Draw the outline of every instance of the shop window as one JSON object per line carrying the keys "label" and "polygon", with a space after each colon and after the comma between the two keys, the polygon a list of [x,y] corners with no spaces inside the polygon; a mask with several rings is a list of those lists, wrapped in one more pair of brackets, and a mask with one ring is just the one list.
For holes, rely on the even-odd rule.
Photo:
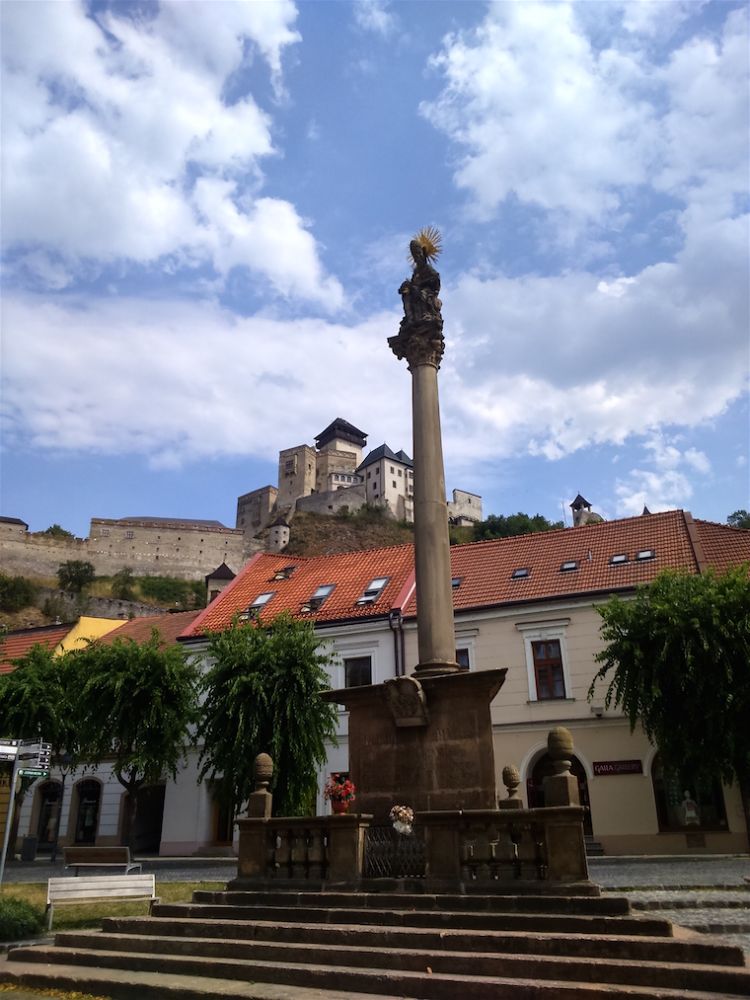
{"label": "shop window", "polygon": [[717,779],[697,779],[688,772],[666,769],[658,754],[652,766],[652,780],[659,827],[661,832],[673,831],[722,830],[728,828],[721,784]]}

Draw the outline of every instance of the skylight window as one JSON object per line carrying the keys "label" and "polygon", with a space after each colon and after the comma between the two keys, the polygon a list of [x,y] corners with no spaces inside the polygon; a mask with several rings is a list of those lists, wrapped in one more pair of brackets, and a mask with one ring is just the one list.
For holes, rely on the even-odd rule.
{"label": "skylight window", "polygon": [[611,565],[616,565],[626,563],[628,562],[628,558],[627,554],[623,553],[619,553],[611,556],[609,561]]}
{"label": "skylight window", "polygon": [[362,595],[356,602],[358,605],[374,603],[378,598],[386,585],[389,579],[388,577],[374,578],[365,589]]}
{"label": "skylight window", "polygon": [[522,567],[514,569],[511,575],[511,579],[519,579],[528,577],[530,574],[530,568]]}
{"label": "skylight window", "polygon": [[644,549],[640,550],[636,553],[636,560],[641,561],[651,560],[655,558],[655,549]]}
{"label": "skylight window", "polygon": [[310,612],[318,610],[335,588],[334,584],[329,585],[322,585],[317,588],[309,599],[301,607],[301,612]]}
{"label": "skylight window", "polygon": [[563,562],[560,567],[560,572],[567,572],[574,571],[578,569],[578,562],[575,560],[569,560]]}
{"label": "skylight window", "polygon": [[289,565],[275,572],[272,578],[275,581],[284,580],[289,579],[297,567],[294,565]]}
{"label": "skylight window", "polygon": [[457,589],[461,585],[462,579],[461,577],[453,577],[451,581],[451,585],[453,589]]}
{"label": "skylight window", "polygon": [[262,609],[270,600],[274,595],[275,592],[266,592],[257,596],[254,600],[239,616],[239,620],[246,620],[257,617]]}

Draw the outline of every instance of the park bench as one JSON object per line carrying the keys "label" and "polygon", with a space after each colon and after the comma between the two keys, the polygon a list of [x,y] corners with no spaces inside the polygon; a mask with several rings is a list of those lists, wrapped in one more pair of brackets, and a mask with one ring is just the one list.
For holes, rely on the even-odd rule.
{"label": "park bench", "polygon": [[48,886],[46,910],[47,918],[47,928],[51,930],[55,905],[73,903],[106,902],[117,900],[133,901],[142,900],[149,900],[149,915],[154,902],[160,901],[155,895],[155,876],[151,874],[117,875],[52,878],[48,880]]}
{"label": "park bench", "polygon": [[110,847],[65,847],[63,851],[65,868],[75,868],[76,877],[80,868],[117,868],[124,869],[124,874],[135,871],[141,871],[141,863],[131,861],[129,846],[112,846]]}

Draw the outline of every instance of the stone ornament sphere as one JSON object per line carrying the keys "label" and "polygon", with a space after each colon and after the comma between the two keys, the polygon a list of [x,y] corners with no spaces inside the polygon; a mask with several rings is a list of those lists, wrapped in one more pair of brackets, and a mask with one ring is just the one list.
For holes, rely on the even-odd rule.
{"label": "stone ornament sphere", "polygon": [[269,783],[273,775],[273,761],[270,755],[266,753],[261,753],[256,756],[254,763],[254,773],[256,782],[265,784]]}
{"label": "stone ornament sphere", "polygon": [[520,783],[520,773],[517,767],[513,765],[506,765],[502,771],[502,776],[503,784],[508,788],[516,786]]}
{"label": "stone ornament sphere", "polygon": [[574,747],[573,737],[569,730],[564,727],[555,727],[549,732],[547,742],[549,755],[553,759],[567,759],[572,755]]}

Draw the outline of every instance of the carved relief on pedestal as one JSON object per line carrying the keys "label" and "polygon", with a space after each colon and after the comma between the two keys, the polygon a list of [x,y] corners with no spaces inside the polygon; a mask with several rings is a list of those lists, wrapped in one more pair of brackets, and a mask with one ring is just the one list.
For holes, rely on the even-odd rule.
{"label": "carved relief on pedestal", "polygon": [[396,727],[405,727],[426,726],[429,722],[425,694],[419,681],[412,677],[400,677],[387,680],[384,684],[384,694]]}

